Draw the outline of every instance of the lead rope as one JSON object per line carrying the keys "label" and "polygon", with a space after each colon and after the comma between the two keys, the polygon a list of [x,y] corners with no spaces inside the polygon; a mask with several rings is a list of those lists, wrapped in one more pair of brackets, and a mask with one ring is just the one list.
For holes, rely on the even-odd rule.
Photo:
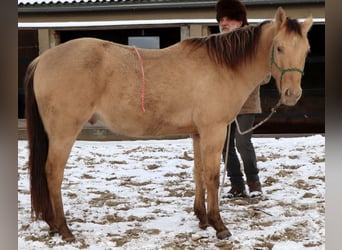
{"label": "lead rope", "polygon": [[234,120],[236,124],[237,129],[240,135],[243,135],[248,133],[252,131],[257,128],[270,119],[272,115],[276,112],[277,108],[281,105],[281,101],[279,100],[277,104],[272,108],[270,113],[269,114],[265,119],[261,121],[257,124],[255,125],[251,128],[242,132],[240,129],[240,126],[239,126],[237,118],[234,119],[236,120]]}
{"label": "lead rope", "polygon": [[140,54],[138,50],[134,45],[133,47],[138,57],[141,71],[142,79],[141,100],[142,113],[143,112],[145,112],[144,102],[145,96],[145,78],[143,62]]}
{"label": "lead rope", "polygon": [[[225,156],[224,167],[222,179],[221,183],[222,183],[220,187],[219,196],[220,197],[221,197],[223,189],[223,184],[225,183],[225,179],[227,172],[227,167],[226,169],[228,159],[228,155],[230,143],[229,144],[230,139],[231,125],[231,124],[228,125],[227,136],[226,149]],[[218,200],[218,205],[220,205],[220,198]]]}
{"label": "lead rope", "polygon": [[[224,165],[223,172],[222,180],[221,182],[219,194],[218,205],[220,205],[220,200],[223,190],[223,186],[227,172],[227,168],[226,168],[228,160],[228,153],[230,144],[229,142],[230,140],[231,124],[228,125],[227,137],[226,148]],[[263,120],[251,128],[242,132],[241,131],[238,122],[237,118],[234,120],[236,124],[237,129],[240,135],[243,135],[248,133],[252,131],[263,124],[264,123],[271,118],[272,115],[276,112],[277,108],[281,105],[281,101],[279,100],[277,104],[272,108],[270,114]]]}

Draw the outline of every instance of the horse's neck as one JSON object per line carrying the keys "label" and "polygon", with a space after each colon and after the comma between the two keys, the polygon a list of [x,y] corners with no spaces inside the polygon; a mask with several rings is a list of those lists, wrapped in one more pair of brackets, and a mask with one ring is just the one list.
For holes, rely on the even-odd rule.
{"label": "horse's neck", "polygon": [[250,87],[254,90],[257,85],[265,81],[268,82],[266,79],[270,77],[270,59],[273,41],[274,36],[275,32],[275,27],[273,23],[265,24],[263,25],[261,34],[260,39],[257,46],[255,58],[251,62],[246,64],[244,70],[248,72],[254,71],[250,74],[244,74],[245,79],[246,77],[246,82],[248,82],[255,86]]}

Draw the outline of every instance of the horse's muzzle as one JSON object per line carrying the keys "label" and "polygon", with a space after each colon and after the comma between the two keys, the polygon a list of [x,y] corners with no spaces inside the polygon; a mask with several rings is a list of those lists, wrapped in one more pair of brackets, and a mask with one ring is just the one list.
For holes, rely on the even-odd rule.
{"label": "horse's muzzle", "polygon": [[288,106],[294,106],[298,101],[301,97],[302,93],[302,89],[295,90],[291,90],[290,88],[285,90],[284,90],[281,95],[281,103]]}

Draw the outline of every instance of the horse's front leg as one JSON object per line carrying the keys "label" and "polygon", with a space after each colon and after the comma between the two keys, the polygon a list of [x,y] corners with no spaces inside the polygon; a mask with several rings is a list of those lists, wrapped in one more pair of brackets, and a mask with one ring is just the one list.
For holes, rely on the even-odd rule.
{"label": "horse's front leg", "polygon": [[195,187],[195,191],[194,212],[195,214],[199,220],[199,226],[202,230],[203,229],[207,228],[208,224],[207,214],[205,204],[205,185],[204,181],[203,168],[201,162],[200,142],[200,138],[199,135],[193,135],[192,138],[193,138],[194,158],[194,173]]}
{"label": "horse's front leg", "polygon": [[207,211],[208,223],[215,228],[217,237],[220,239],[228,238],[231,234],[223,222],[220,215],[218,201],[218,197],[220,170],[220,163],[223,146],[225,140],[226,130],[226,126],[219,126],[221,127],[210,128],[210,130],[204,131],[200,136],[201,162],[203,165],[203,170],[204,178],[207,190]]}

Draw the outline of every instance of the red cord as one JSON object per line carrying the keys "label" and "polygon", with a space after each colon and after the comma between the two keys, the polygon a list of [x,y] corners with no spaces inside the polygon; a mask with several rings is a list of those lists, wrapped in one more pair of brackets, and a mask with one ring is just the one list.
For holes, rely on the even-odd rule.
{"label": "red cord", "polygon": [[144,102],[145,94],[145,81],[144,68],[142,59],[138,50],[134,45],[133,47],[135,50],[139,60],[141,70],[142,78],[142,86],[141,101],[142,111],[145,112]]}

